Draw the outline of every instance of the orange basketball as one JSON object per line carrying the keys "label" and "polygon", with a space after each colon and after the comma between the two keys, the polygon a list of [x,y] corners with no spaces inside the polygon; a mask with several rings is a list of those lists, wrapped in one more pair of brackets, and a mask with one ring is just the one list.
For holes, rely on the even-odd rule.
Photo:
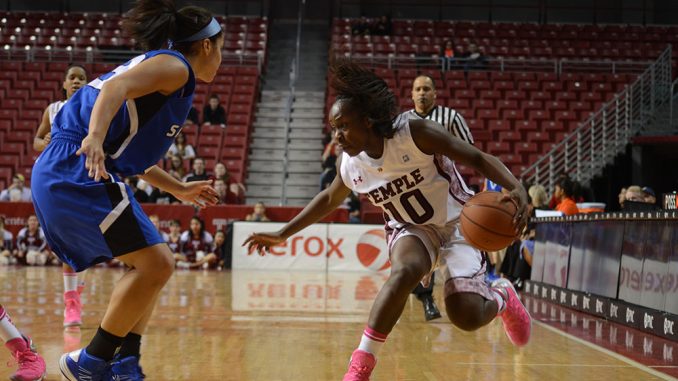
{"label": "orange basketball", "polygon": [[478,249],[485,251],[496,251],[504,248],[508,246],[514,241],[516,237],[513,226],[513,219],[517,209],[515,203],[511,201],[500,201],[505,195],[499,192],[481,192],[472,197],[464,206],[461,215],[461,230],[467,242]]}

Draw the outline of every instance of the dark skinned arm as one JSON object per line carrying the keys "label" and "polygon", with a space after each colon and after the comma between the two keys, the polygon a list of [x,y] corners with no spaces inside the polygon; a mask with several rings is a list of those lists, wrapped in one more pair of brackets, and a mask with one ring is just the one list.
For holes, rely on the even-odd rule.
{"label": "dark skinned arm", "polygon": [[423,153],[431,155],[438,154],[444,155],[456,162],[472,167],[489,179],[507,189],[511,193],[503,200],[508,201],[513,200],[517,207],[517,212],[514,218],[514,227],[518,233],[523,230],[529,216],[527,212],[528,200],[527,193],[522,185],[498,158],[483,152],[471,145],[453,136],[442,129],[434,122],[427,120],[409,120],[413,140],[417,146]]}

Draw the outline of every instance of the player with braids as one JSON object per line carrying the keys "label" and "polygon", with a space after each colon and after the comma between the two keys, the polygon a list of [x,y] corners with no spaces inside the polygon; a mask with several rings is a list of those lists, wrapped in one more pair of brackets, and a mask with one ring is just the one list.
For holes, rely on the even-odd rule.
{"label": "player with braids", "polygon": [[159,293],[172,274],[174,266],[172,253],[127,186],[117,177],[137,176],[154,186],[174,195],[179,200],[203,206],[216,204],[218,197],[210,181],[182,182],[155,165],[165,154],[183,125],[191,107],[197,80],[212,82],[220,65],[223,34],[219,23],[206,9],[190,6],[177,9],[173,0],[139,0],[126,16],[123,27],[147,52],[88,83],[75,93],[56,116],[51,126],[51,140],[36,162],[32,174],[32,189],[34,205],[50,247],[62,260],[78,272],[115,257],[130,268],[115,285],[109,304],[97,332],[86,348],[62,355],[59,365],[62,373],[68,381],[139,380],[145,378],[139,365],[141,338],[153,311]]}
{"label": "player with braids", "polygon": [[[262,255],[271,248],[309,225],[318,221],[341,204],[352,190],[366,195],[372,203],[382,208],[387,222],[386,230],[391,263],[391,273],[375,300],[358,348],[353,353],[344,381],[368,381],[376,362],[376,355],[402,313],[410,292],[418,282],[425,282],[430,273],[439,267],[445,281],[445,303],[448,316],[453,324],[464,330],[475,330],[487,324],[497,316],[501,316],[509,339],[516,345],[525,345],[529,339],[532,320],[509,281],[490,288],[474,276],[465,285],[450,281],[459,270],[467,271],[463,258],[473,258],[471,262],[481,264],[474,259],[481,254],[466,242],[459,229],[459,217],[463,205],[472,195],[461,192],[461,180],[451,172],[453,160],[474,168],[487,177],[510,190],[502,202],[516,202],[518,211],[513,221],[516,234],[521,231],[527,220],[527,193],[520,183],[498,159],[453,136],[433,121],[422,119],[410,119],[402,114],[396,117],[395,98],[384,81],[368,70],[353,63],[340,61],[333,64],[331,85],[337,92],[337,99],[330,110],[329,121],[337,140],[344,152],[337,165],[337,176],[331,185],[315,197],[296,217],[277,232],[251,234],[245,242],[249,249],[256,250]],[[466,253],[451,258],[450,252]],[[483,268],[476,268],[475,273],[482,274]],[[470,292],[473,287],[479,289],[474,293]]]}

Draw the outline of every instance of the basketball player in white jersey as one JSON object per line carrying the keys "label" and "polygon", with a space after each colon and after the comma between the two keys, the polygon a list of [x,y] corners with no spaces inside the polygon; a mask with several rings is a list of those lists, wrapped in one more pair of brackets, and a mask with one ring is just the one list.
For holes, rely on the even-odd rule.
{"label": "basketball player in white jersey", "polygon": [[[75,92],[87,83],[87,74],[84,67],[77,65],[71,65],[66,70],[62,86],[65,99],[51,103],[45,110],[39,127],[33,142],[33,146],[36,151],[41,152],[45,149],[51,140],[51,126],[53,121],[57,114]],[[82,307],[80,294],[84,286],[83,282],[79,283],[77,274],[68,264],[62,263],[64,290],[64,327],[80,326],[82,323]]]}
{"label": "basketball player in white jersey", "polygon": [[[470,144],[474,143],[472,135],[466,122],[462,116],[456,110],[436,104],[436,90],[434,82],[432,78],[426,75],[420,75],[414,79],[411,95],[414,104],[414,108],[402,114],[411,119],[427,119],[436,122],[454,136]],[[425,288],[421,283],[417,285],[413,292],[423,304],[425,320],[428,321],[441,317],[440,313],[435,303],[432,295],[434,286],[435,277],[435,273],[431,273],[431,280]],[[466,188],[465,192],[473,194],[473,192]]]}
{"label": "basketball player in white jersey", "polygon": [[[401,315],[411,290],[438,266],[446,281],[455,278],[458,272],[478,263],[479,252],[466,243],[459,229],[459,216],[464,203],[472,196],[464,190],[463,182],[452,167],[452,159],[473,168],[511,191],[502,202],[514,202],[518,205],[513,227],[517,235],[526,224],[528,197],[524,188],[499,160],[454,137],[429,120],[412,120],[401,115],[394,119],[396,112],[395,97],[385,82],[370,71],[353,63],[337,62],[331,68],[333,75],[331,84],[337,93],[337,99],[330,111],[329,120],[335,135],[344,152],[338,163],[338,173],[332,184],[313,199],[303,211],[277,232],[252,234],[245,242],[250,249],[256,249],[261,254],[307,226],[316,222],[340,205],[352,189],[367,196],[371,202],[384,210],[392,271],[376,298],[358,348],[353,353],[344,381],[368,381],[376,362],[376,355]],[[500,315],[509,339],[516,345],[525,345],[530,338],[531,318],[509,281],[492,288],[477,282],[479,295],[455,292],[456,282],[445,282],[445,298],[447,314],[454,325],[465,330],[476,330]],[[449,256],[449,252],[460,252],[464,255]]]}

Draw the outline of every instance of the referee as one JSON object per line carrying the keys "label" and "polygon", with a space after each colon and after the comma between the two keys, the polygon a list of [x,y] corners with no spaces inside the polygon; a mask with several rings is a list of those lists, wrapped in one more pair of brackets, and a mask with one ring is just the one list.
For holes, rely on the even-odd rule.
{"label": "referee", "polygon": [[[472,136],[467,124],[461,114],[450,108],[436,104],[436,89],[432,78],[426,75],[420,75],[414,79],[411,95],[415,108],[405,112],[410,119],[427,119],[438,123],[444,127],[445,129],[458,138],[472,144],[474,143]],[[425,318],[428,321],[442,317],[434,301],[432,295],[434,283],[434,273],[432,273],[428,287],[423,287],[421,283],[411,292],[423,303]]]}

